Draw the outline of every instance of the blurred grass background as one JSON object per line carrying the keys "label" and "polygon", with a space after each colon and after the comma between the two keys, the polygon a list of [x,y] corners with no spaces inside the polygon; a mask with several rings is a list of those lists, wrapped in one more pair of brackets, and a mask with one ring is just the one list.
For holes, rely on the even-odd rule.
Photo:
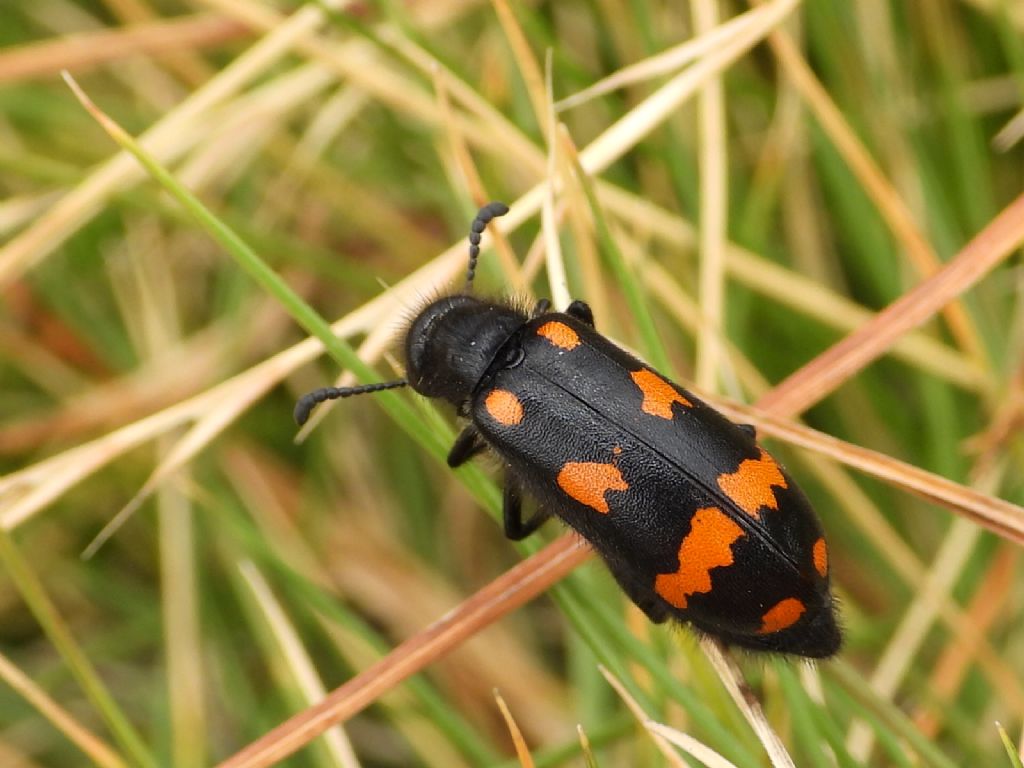
{"label": "blurred grass background", "polygon": [[[639,127],[656,88],[727,49],[733,36],[657,70],[654,57],[751,9],[743,4],[629,2],[487,3],[468,0],[294,5],[253,0],[39,0],[0,7],[0,521],[8,532],[0,541],[0,766],[207,765],[226,757],[367,666],[520,559],[501,535],[495,465],[453,474],[440,463],[455,426],[450,414],[401,392],[404,431],[370,397],[334,407],[300,445],[290,416],[295,397],[338,376],[295,323],[177,203],[118,150],[57,76],[66,67],[100,107],[136,136],[151,132],[150,151],[283,278],[388,377],[395,368],[382,354],[418,302],[461,277],[466,229],[481,198],[516,202],[508,244],[483,254],[479,284],[485,292],[589,299],[603,331],[700,388],[751,401],[923,279],[1019,194],[1023,185],[1024,5],[1015,0],[822,1],[797,5],[775,38],[744,53],[648,129]],[[1012,765],[996,723],[1017,743],[1024,718],[1024,595],[1018,549],[933,504],[773,442],[822,513],[848,642],[838,660],[819,665],[743,656],[739,664],[796,765]],[[665,765],[657,747],[598,670],[598,661],[619,677],[651,717],[691,735],[739,766],[769,765],[769,756],[688,632],[649,626],[592,562],[540,599],[513,613],[287,762],[288,766],[522,765],[492,691],[498,688],[537,765]],[[1022,277],[1019,256],[992,273],[953,312],[921,329],[804,415],[813,427],[1020,504],[1022,500]],[[630,84],[556,113],[565,130],[553,158],[543,84],[546,56],[556,102],[627,66],[645,64]],[[583,147],[620,125],[599,177],[597,228],[567,146]],[[558,176],[559,250],[544,238],[534,185]],[[80,554],[142,487],[155,491],[90,559]],[[852,160],[842,129],[860,141],[879,176]],[[658,333],[646,334],[628,297],[639,296]]]}

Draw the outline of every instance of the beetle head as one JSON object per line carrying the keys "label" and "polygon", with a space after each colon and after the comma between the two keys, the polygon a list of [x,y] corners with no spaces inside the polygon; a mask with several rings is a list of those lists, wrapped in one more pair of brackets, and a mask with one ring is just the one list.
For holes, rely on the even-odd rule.
{"label": "beetle head", "polygon": [[426,397],[445,399],[459,406],[468,398],[484,376],[500,350],[510,338],[528,320],[524,314],[509,306],[484,300],[471,295],[457,294],[435,300],[422,309],[411,325],[405,343],[407,375],[410,387]]}

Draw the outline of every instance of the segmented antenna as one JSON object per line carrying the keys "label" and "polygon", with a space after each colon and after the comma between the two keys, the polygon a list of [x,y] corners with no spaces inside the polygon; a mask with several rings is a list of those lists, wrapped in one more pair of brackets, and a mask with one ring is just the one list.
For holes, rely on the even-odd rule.
{"label": "segmented antenna", "polygon": [[509,212],[509,207],[502,202],[491,202],[481,208],[471,225],[469,237],[470,247],[469,252],[470,256],[468,265],[466,285],[467,292],[471,287],[475,276],[477,262],[480,251],[481,234],[493,219],[504,215]]}
{"label": "segmented antenna", "polygon": [[341,388],[333,387],[325,387],[310,392],[299,398],[294,409],[294,418],[299,426],[304,425],[316,405],[326,401],[402,387],[408,384],[406,379]]}

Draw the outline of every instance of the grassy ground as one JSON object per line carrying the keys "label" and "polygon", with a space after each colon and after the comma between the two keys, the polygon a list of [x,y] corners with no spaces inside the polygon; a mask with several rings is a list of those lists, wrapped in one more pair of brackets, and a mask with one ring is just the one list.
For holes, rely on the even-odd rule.
{"label": "grassy ground", "polygon": [[[1024,719],[1024,594],[1019,553],[1024,527],[1023,501],[1024,287],[1017,246],[1024,237],[1024,204],[999,217],[1024,187],[1024,7],[1016,0],[933,0],[740,4],[627,2],[489,3],[460,0],[293,5],[260,1],[33,0],[0,9],[0,486],[0,766],[208,765],[225,759],[365,670],[325,707],[342,724],[318,739],[288,724],[270,738],[294,766],[684,765],[645,719],[665,724],[698,766],[1013,766]],[[396,375],[395,336],[423,298],[462,278],[468,221],[487,198],[512,203],[496,247],[484,249],[478,283],[486,293],[588,299],[604,332],[702,393],[761,407],[751,419],[813,500],[826,528],[847,643],[838,658],[819,665],[721,652],[683,630],[651,627],[593,561],[558,580],[580,557],[555,523],[518,551],[500,535],[500,474],[492,461],[452,474],[442,463],[457,426],[448,411],[403,391],[323,407],[297,441],[290,411],[297,396],[350,370],[367,379]],[[100,110],[143,143],[148,172],[116,143],[58,74],[67,68]],[[359,365],[343,342],[322,356],[323,317],[372,369]],[[455,609],[448,623],[426,639],[417,633]],[[796,419],[844,443],[793,428]],[[583,91],[617,72],[601,93]]]}

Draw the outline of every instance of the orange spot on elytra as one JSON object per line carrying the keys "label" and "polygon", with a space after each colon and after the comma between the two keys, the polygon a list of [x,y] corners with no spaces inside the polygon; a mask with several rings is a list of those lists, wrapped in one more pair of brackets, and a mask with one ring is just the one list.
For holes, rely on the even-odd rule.
{"label": "orange spot on elytra", "polygon": [[650,370],[642,369],[629,374],[642,393],[643,397],[642,410],[646,413],[669,420],[673,419],[672,403],[678,403],[686,407],[692,407],[692,403],[680,394],[672,385]]}
{"label": "orange spot on elytra", "polygon": [[767,452],[762,449],[760,459],[749,459],[742,461],[736,472],[719,475],[717,482],[726,495],[748,514],[758,518],[758,510],[763,506],[773,509],[778,509],[778,502],[772,489],[772,486],[789,487],[777,464]]}
{"label": "orange spot on elytra", "polygon": [[826,577],[828,570],[828,553],[826,544],[824,538],[818,538],[813,546],[813,561],[816,569],[822,577]]}
{"label": "orange spot on elytra", "polygon": [[622,491],[627,490],[629,486],[624,480],[619,469],[612,464],[568,462],[564,465],[558,474],[557,483],[567,495],[584,505],[588,506],[603,514],[609,513],[609,506],[604,495],[611,490]]}
{"label": "orange spot on elytra", "polygon": [[523,407],[518,397],[510,391],[499,389],[494,389],[486,396],[485,403],[486,410],[493,419],[501,424],[508,426],[519,424],[523,417]]}
{"label": "orange spot on elytra", "polygon": [[682,541],[678,553],[679,567],[677,572],[657,575],[654,588],[656,592],[670,604],[680,609],[686,609],[689,595],[710,592],[712,588],[711,573],[713,568],[731,565],[734,561],[731,545],[744,534],[742,528],[716,507],[697,509],[692,519],[690,531]]}
{"label": "orange spot on elytra", "polygon": [[578,334],[574,330],[564,323],[557,321],[550,321],[537,328],[537,334],[545,338],[554,345],[566,350],[570,350],[578,346],[580,342]]}
{"label": "orange spot on elytra", "polygon": [[760,634],[771,634],[789,628],[797,622],[806,610],[804,603],[797,598],[786,598],[775,605],[762,616],[762,625],[758,632]]}

